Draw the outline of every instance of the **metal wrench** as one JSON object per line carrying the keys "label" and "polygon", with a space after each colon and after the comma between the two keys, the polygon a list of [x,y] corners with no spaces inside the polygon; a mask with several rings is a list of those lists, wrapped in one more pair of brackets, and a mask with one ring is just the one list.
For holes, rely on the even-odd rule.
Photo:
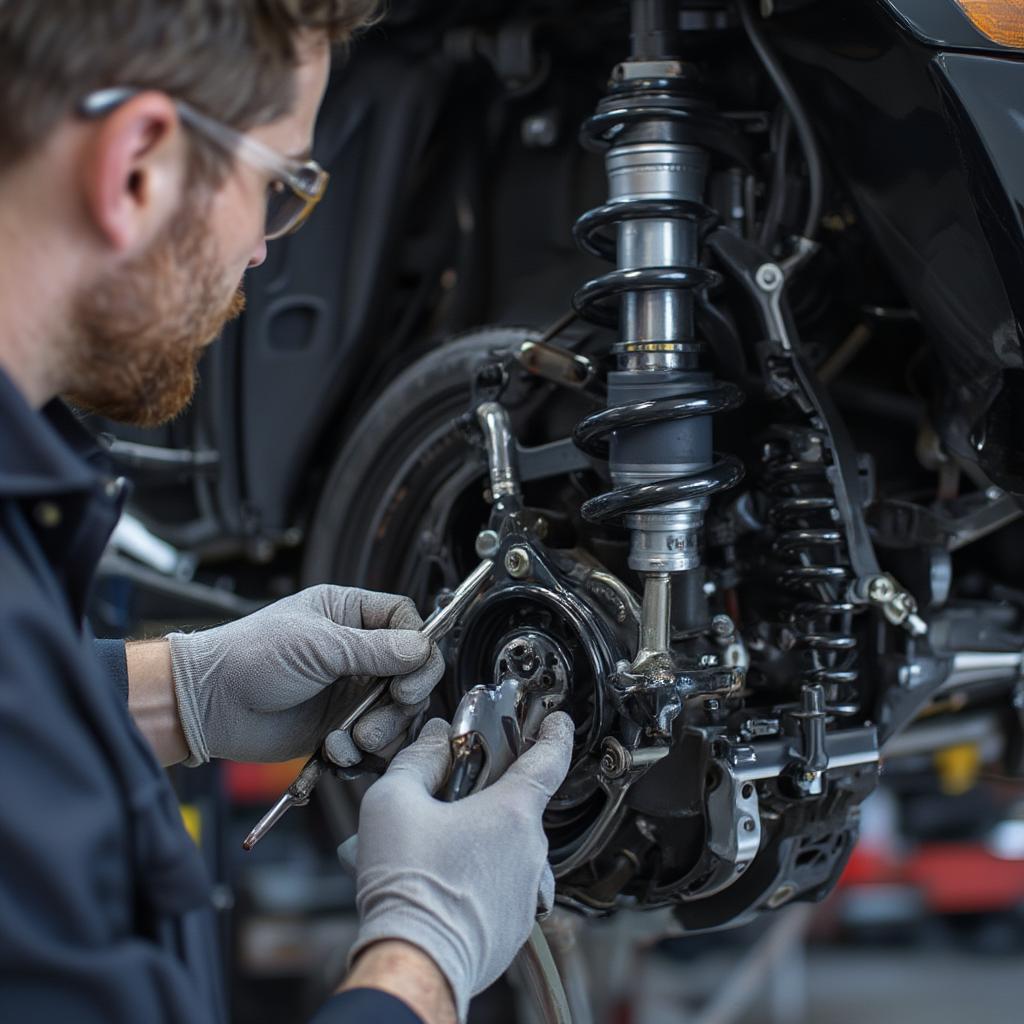
{"label": "metal wrench", "polygon": [[[243,849],[251,850],[292,807],[305,805],[323,774],[332,767],[322,747],[309,759],[283,794],[259,821],[243,842]],[[433,613],[423,625],[421,632],[432,641],[440,640],[457,624],[462,614],[481,590],[489,578],[493,568],[493,560],[489,558],[483,560],[465,580],[454,590],[448,603]],[[387,678],[378,681],[361,697],[358,703],[335,728],[343,730],[350,730],[359,718],[385,698],[393,680]]]}
{"label": "metal wrench", "polygon": [[[450,737],[452,753],[452,769],[441,798],[451,803],[496,781],[520,754],[524,739],[516,712],[523,695],[520,680],[505,677],[496,686],[478,685],[466,693],[453,716]],[[572,1017],[566,992],[548,942],[539,923],[535,922],[526,942],[512,963],[527,990],[541,1024],[572,1024]],[[469,769],[475,754],[483,756],[477,773]]]}

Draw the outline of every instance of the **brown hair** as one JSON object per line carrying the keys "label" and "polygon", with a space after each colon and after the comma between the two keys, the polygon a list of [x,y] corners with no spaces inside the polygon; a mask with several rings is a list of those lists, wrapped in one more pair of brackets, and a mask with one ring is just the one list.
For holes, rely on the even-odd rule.
{"label": "brown hair", "polygon": [[[298,38],[306,32],[322,33],[334,44],[346,43],[354,31],[372,20],[378,0],[0,0],[0,171],[32,152],[85,95],[97,89],[120,84],[160,90],[241,131],[274,120],[290,111],[294,98],[294,69],[299,61]],[[201,173],[214,178],[227,164],[224,153],[192,136]]]}

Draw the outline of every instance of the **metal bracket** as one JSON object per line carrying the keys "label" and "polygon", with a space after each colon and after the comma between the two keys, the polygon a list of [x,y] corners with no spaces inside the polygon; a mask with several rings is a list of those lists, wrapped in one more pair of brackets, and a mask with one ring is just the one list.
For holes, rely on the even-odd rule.
{"label": "metal bracket", "polygon": [[915,598],[888,573],[880,573],[874,576],[856,580],[849,589],[849,598],[854,603],[869,604],[879,609],[887,620],[893,625],[905,628],[912,636],[919,637],[928,633],[928,625],[917,613],[917,603]]}
{"label": "metal bracket", "polygon": [[742,747],[734,747],[729,752],[728,757],[715,762],[720,770],[720,782],[707,795],[706,804],[709,833],[707,840],[707,848],[718,860],[718,864],[707,879],[693,895],[701,897],[709,896],[730,886],[748,867],[755,857],[760,847],[762,832],[756,787],[753,782],[743,780],[737,771],[748,752]]}

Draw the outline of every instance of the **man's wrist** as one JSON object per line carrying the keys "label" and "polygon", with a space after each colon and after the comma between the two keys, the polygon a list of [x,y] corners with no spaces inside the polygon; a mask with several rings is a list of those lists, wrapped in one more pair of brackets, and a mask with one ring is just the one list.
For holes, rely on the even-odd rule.
{"label": "man's wrist", "polygon": [[457,1020],[454,997],[447,980],[430,956],[416,946],[404,941],[387,939],[374,943],[359,954],[349,974],[339,988],[339,992],[355,988],[374,988],[388,993],[402,1000],[427,1024],[454,1024]]}
{"label": "man's wrist", "polygon": [[137,726],[150,743],[162,765],[167,766],[179,763],[189,757],[189,750],[182,730],[175,693],[170,647],[166,638],[125,644],[129,689],[128,704],[129,710]]}

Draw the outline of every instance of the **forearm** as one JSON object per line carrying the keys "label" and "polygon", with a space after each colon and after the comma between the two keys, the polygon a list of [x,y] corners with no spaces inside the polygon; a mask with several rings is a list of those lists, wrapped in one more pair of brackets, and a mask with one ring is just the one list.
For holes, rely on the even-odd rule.
{"label": "forearm", "polygon": [[147,641],[128,643],[126,649],[129,687],[128,708],[136,724],[153,748],[161,764],[167,766],[179,763],[188,757],[189,752],[181,727],[175,693],[170,650],[166,638]]}
{"label": "forearm", "polygon": [[356,988],[375,988],[388,993],[402,1000],[427,1024],[456,1024],[456,1012],[452,993],[444,976],[431,958],[417,947],[406,942],[397,940],[384,940],[369,947],[358,957],[351,972],[339,988],[339,992]]}

